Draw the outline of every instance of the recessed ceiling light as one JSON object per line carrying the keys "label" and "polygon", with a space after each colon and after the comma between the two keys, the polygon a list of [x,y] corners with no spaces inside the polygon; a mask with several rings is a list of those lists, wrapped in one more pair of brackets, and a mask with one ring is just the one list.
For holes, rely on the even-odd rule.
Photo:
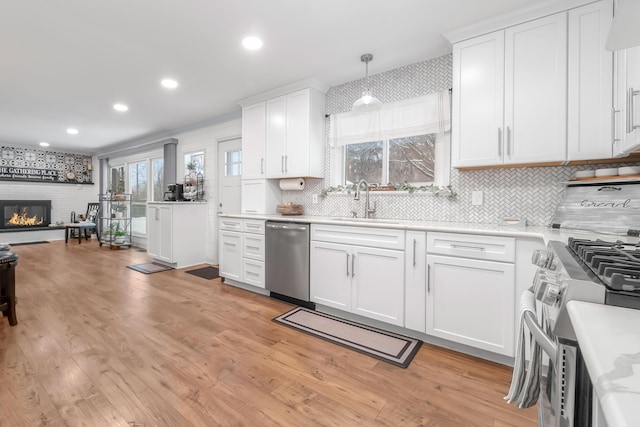
{"label": "recessed ceiling light", "polygon": [[253,36],[248,36],[243,39],[242,43],[245,48],[249,50],[257,50],[261,48],[263,44],[262,40],[260,38]]}
{"label": "recessed ceiling light", "polygon": [[119,104],[114,104],[113,107],[116,111],[123,112],[127,111],[128,110],[128,106],[127,105],[118,103]]}
{"label": "recessed ceiling light", "polygon": [[39,143],[39,145],[43,147],[48,147],[50,144],[47,142],[43,142],[45,141]]}
{"label": "recessed ceiling light", "polygon": [[69,128],[65,131],[69,134],[74,135],[76,135],[80,132],[76,129],[74,128]]}
{"label": "recessed ceiling light", "polygon": [[160,82],[163,87],[172,89],[177,87],[178,85],[178,84],[175,80],[171,79],[164,79]]}

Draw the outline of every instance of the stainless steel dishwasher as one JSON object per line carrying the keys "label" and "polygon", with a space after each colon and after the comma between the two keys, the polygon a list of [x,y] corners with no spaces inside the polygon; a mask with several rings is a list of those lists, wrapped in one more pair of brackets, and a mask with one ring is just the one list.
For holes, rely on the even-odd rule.
{"label": "stainless steel dishwasher", "polygon": [[289,222],[267,221],[265,235],[265,288],[270,291],[272,297],[284,300],[296,304],[314,308],[315,304],[310,303],[309,274],[309,258],[310,224]]}

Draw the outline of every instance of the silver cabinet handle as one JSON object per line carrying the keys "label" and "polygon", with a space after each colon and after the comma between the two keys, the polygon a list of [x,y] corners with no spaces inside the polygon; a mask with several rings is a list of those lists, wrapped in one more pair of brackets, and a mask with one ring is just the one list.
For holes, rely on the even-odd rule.
{"label": "silver cabinet handle", "polygon": [[159,208],[155,208],[155,220],[159,220]]}
{"label": "silver cabinet handle", "polygon": [[288,157],[286,154],[284,157],[285,161],[285,165],[284,169],[285,173],[288,172]]}
{"label": "silver cabinet handle", "polygon": [[259,273],[257,273],[250,271],[245,271],[246,274],[254,276],[259,276]]}
{"label": "silver cabinet handle", "polygon": [[413,267],[417,266],[416,265],[416,250],[417,240],[415,239],[413,239]]}
{"label": "silver cabinet handle", "polygon": [[284,158],[286,157],[282,156],[281,157],[281,172],[284,173]]}
{"label": "silver cabinet handle", "polygon": [[431,289],[431,285],[430,276],[431,265],[427,263],[427,293],[430,293]]}
{"label": "silver cabinet handle", "polygon": [[260,249],[260,247],[254,246],[246,246],[247,249],[251,249],[258,250]]}
{"label": "silver cabinet handle", "polygon": [[484,247],[478,246],[467,245],[457,244],[452,244],[451,247],[455,249],[462,249],[471,250],[484,251],[485,249]]}
{"label": "silver cabinet handle", "polygon": [[355,261],[356,255],[354,254],[351,259],[351,276],[352,278],[355,277],[354,261]]}
{"label": "silver cabinet handle", "polygon": [[247,213],[257,213],[257,210],[245,209],[244,212]]}
{"label": "silver cabinet handle", "polygon": [[500,127],[498,127],[498,155],[501,156],[502,154],[502,139],[503,141],[502,128]]}
{"label": "silver cabinet handle", "polygon": [[349,255],[347,252],[346,257],[346,276],[349,277]]}
{"label": "silver cabinet handle", "polygon": [[632,133],[636,129],[640,127],[640,125],[635,125],[634,122],[635,113],[634,110],[634,97],[638,95],[640,91],[632,89],[634,88],[629,86],[627,96],[627,133]]}
{"label": "silver cabinet handle", "polygon": [[507,133],[506,152],[508,157],[512,156],[511,155],[511,134],[511,130],[509,126],[507,126]]}
{"label": "silver cabinet handle", "polygon": [[261,175],[265,174],[264,173],[264,158],[261,158]]}
{"label": "silver cabinet handle", "polygon": [[614,108],[613,107],[612,111],[611,134],[612,144],[616,144],[614,143],[621,141],[619,140],[621,139],[616,137],[617,131],[616,133],[617,127],[617,125],[616,116],[621,111]]}
{"label": "silver cabinet handle", "polygon": [[225,247],[226,246],[230,246],[235,247],[236,245],[236,244],[228,242],[224,242]]}
{"label": "silver cabinet handle", "polygon": [[260,228],[260,225],[252,224],[246,224],[244,225],[248,228]]}

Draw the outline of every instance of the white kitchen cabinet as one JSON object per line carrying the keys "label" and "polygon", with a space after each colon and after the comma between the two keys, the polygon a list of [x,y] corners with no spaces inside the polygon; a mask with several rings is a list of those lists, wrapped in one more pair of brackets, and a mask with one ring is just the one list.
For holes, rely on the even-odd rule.
{"label": "white kitchen cabinet", "polygon": [[565,11],[454,44],[453,97],[452,166],[457,167],[487,166],[494,165],[563,161],[566,157],[566,134],[567,28],[567,16]]}
{"label": "white kitchen cabinet", "polygon": [[240,219],[223,217],[220,221],[220,263],[220,276],[238,283],[244,283],[259,288],[265,288],[265,234],[265,220]]}
{"label": "white kitchen cabinet", "polygon": [[[313,224],[310,257],[310,289],[311,301],[328,306],[399,326],[404,326],[404,231],[354,227],[327,226]],[[362,246],[363,242],[377,242],[377,246]]]}
{"label": "white kitchen cabinet", "polygon": [[205,231],[207,219],[207,203],[201,203],[159,202],[157,203],[148,203],[147,221],[148,253],[155,260],[179,268],[205,263],[205,245],[206,235]]}
{"label": "white kitchen cabinet", "polygon": [[309,177],[324,178],[324,95],[314,89],[308,88],[287,95],[267,100],[266,105],[266,178]]}
{"label": "white kitchen cabinet", "polygon": [[428,269],[427,304],[427,334],[508,356],[514,356],[514,325],[515,271],[514,264],[428,254],[427,260]]}
{"label": "white kitchen cabinet", "polygon": [[220,236],[220,247],[219,272],[220,276],[226,279],[231,279],[239,281],[242,281],[242,233],[233,231],[221,230],[219,234]]}
{"label": "white kitchen cabinet", "polygon": [[406,231],[405,258],[405,327],[409,329],[425,333],[426,331],[426,232]]}
{"label": "white kitchen cabinet", "polygon": [[351,311],[351,278],[350,274],[351,266],[351,245],[312,241],[310,247],[310,298],[313,302],[346,311]]}
{"label": "white kitchen cabinet", "polygon": [[614,91],[614,105],[613,109],[614,119],[614,156],[621,157],[640,148],[640,106],[638,100],[640,96],[640,47],[632,48],[615,52]]}
{"label": "white kitchen cabinet", "polygon": [[612,120],[613,92],[612,88],[613,74],[613,54],[604,48],[613,16],[613,0],[602,0],[569,11],[568,42],[568,124],[567,161],[611,158],[613,153]]}
{"label": "white kitchen cabinet", "polygon": [[173,249],[172,210],[170,205],[165,205],[159,204],[157,205],[149,205],[149,209],[147,213],[147,252],[150,257],[161,261],[172,262],[173,256]]}
{"label": "white kitchen cabinet", "polygon": [[265,102],[261,102],[242,108],[242,140],[243,162],[242,179],[258,179],[266,177],[265,163],[266,123],[266,107]]}
{"label": "white kitchen cabinet", "polygon": [[277,205],[280,203],[281,193],[277,181],[265,179],[255,179],[247,180],[243,179],[241,185],[241,212],[244,214],[275,214]]}
{"label": "white kitchen cabinet", "polygon": [[427,234],[427,259],[426,333],[430,335],[508,356],[514,356],[515,325],[514,320],[516,287],[515,276],[516,243],[514,238],[434,232]]}

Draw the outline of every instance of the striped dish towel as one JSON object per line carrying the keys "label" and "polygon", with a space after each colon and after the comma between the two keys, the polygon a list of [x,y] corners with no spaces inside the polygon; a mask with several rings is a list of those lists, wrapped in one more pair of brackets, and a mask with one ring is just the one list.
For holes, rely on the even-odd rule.
{"label": "striped dish towel", "polygon": [[[541,348],[538,344],[532,337],[526,327],[524,317],[527,312],[532,312],[535,318],[536,314],[535,299],[532,291],[528,290],[522,294],[520,303],[521,313],[519,331],[516,349],[516,353],[511,384],[508,394],[504,398],[508,403],[512,403],[516,405],[520,408],[527,408],[535,405],[538,399],[540,391],[540,370],[542,359],[542,355]],[[526,342],[528,339],[531,343],[530,348],[530,362],[528,368],[525,356]]]}

